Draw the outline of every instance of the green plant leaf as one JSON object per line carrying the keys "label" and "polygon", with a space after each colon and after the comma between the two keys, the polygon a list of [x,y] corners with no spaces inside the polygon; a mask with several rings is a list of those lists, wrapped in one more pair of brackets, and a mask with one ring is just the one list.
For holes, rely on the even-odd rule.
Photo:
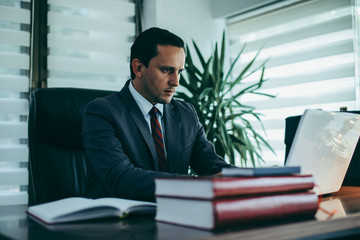
{"label": "green plant leaf", "polygon": [[[220,71],[221,69],[221,76],[222,74],[222,70],[223,72],[225,58],[226,44],[225,34],[225,30],[224,29],[222,36],[221,48],[220,52],[219,67]],[[222,78],[222,76],[219,77]]]}
{"label": "green plant leaf", "polygon": [[218,53],[218,46],[216,42],[215,47],[215,49],[213,54],[212,71],[213,81],[214,79],[215,91],[216,93],[219,92],[221,83],[220,74],[220,63]]}
{"label": "green plant leaf", "polygon": [[233,61],[228,71],[227,72],[226,76],[224,80],[224,84],[227,84],[229,80],[231,75],[232,75],[233,71],[234,68],[237,63],[238,60],[242,54],[245,49],[246,45],[247,44],[245,44],[240,51],[236,57]]}
{"label": "green plant leaf", "polygon": [[[248,63],[239,75],[234,81],[230,83],[230,89],[234,87],[235,85],[239,84],[239,82],[243,80],[245,75],[247,74],[249,70],[253,65],[259,53],[258,51],[256,55],[249,63]],[[249,75],[250,74],[246,75],[249,76]]]}
{"label": "green plant leaf", "polygon": [[201,88],[199,89],[203,90],[208,87],[214,87],[213,81],[211,79],[209,67],[210,67],[212,58],[210,58],[206,63],[204,66],[204,72],[202,74]]}
{"label": "green plant leaf", "polygon": [[196,41],[193,41],[193,45],[196,52],[200,61],[202,66],[205,66],[206,62],[204,59],[204,58],[200,50],[195,42]]}
{"label": "green plant leaf", "polygon": [[179,99],[182,99],[187,102],[192,104],[193,105],[197,105],[197,101],[196,103],[193,98],[190,97],[184,93],[180,92],[177,92],[175,97]]}
{"label": "green plant leaf", "polygon": [[198,74],[199,76],[201,73],[201,72],[194,64],[192,58],[191,53],[188,47],[186,49],[186,61],[185,65],[186,64],[185,68],[187,69],[188,74],[194,75]]}
{"label": "green plant leaf", "polygon": [[211,87],[207,87],[209,88],[206,88],[202,91],[200,95],[199,100],[203,100],[207,95],[208,97],[209,92],[210,92],[214,89]]}

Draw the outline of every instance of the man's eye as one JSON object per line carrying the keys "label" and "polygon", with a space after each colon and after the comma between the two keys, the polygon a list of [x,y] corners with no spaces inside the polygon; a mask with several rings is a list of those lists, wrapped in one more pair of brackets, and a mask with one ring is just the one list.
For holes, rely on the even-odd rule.
{"label": "man's eye", "polygon": [[168,68],[163,68],[160,70],[164,73],[167,73],[171,70]]}

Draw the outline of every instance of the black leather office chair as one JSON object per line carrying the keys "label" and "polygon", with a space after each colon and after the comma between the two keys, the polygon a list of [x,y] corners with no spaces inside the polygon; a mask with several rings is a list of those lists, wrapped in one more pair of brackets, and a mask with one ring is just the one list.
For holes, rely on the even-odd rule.
{"label": "black leather office chair", "polygon": [[[344,186],[360,186],[360,173],[359,175],[360,169],[360,144],[358,141],[358,143],[355,150],[343,183]],[[298,116],[293,116],[286,118],[285,127],[285,140],[284,138],[286,148],[285,155],[285,162],[291,147],[301,116],[301,115]],[[348,111],[350,112],[360,114],[360,111]]]}
{"label": "black leather office chair", "polygon": [[30,109],[28,123],[29,155],[29,205],[37,204],[73,196],[84,196],[85,184],[88,170],[81,137],[83,109],[87,103],[96,98],[105,96],[111,93],[110,91],[68,88],[48,88],[35,90],[31,93],[30,100]]}

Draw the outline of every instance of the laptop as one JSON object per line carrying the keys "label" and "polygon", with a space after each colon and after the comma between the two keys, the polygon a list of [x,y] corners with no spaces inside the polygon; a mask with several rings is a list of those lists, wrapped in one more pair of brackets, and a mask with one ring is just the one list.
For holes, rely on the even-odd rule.
{"label": "laptop", "polygon": [[309,109],[304,112],[301,118],[286,162],[286,166],[301,166],[301,174],[312,174],[315,181],[315,186],[314,190],[318,195],[329,194],[338,191],[342,184],[360,135],[360,115],[346,112],[332,112],[321,110]]}

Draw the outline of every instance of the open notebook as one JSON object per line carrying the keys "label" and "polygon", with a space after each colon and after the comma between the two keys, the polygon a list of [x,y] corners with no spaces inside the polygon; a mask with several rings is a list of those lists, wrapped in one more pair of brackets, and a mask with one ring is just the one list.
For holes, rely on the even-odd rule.
{"label": "open notebook", "polygon": [[331,112],[320,110],[307,109],[301,118],[287,159],[286,166],[300,166],[302,174],[313,174],[317,186],[314,190],[320,195],[336,192],[340,189],[352,157],[360,135],[360,115],[346,112]]}

